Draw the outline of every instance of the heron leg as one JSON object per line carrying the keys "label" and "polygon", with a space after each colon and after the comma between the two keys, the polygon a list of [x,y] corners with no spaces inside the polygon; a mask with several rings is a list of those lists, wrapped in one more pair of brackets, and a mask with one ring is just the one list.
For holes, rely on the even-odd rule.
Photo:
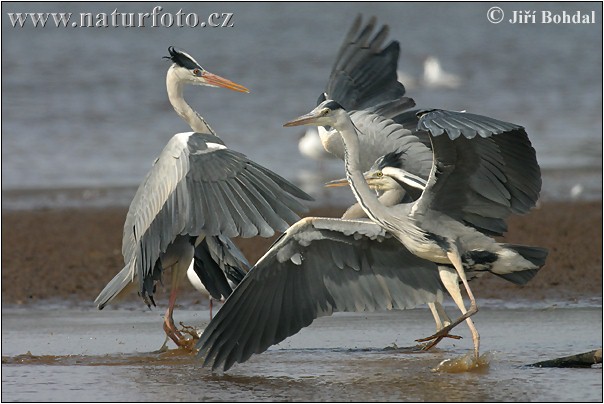
{"label": "heron leg", "polygon": [[189,344],[187,343],[187,339],[178,330],[175,324],[174,325],[173,313],[180,286],[182,279],[186,276],[186,272],[191,261],[192,257],[182,255],[179,260],[172,265],[171,272],[172,278],[170,295],[168,308],[164,317],[164,322],[163,327],[166,334],[178,347],[188,348]]}
{"label": "heron leg", "polygon": [[[428,305],[434,318],[436,325],[436,331],[438,332],[451,324],[451,321],[440,302],[437,301],[432,303],[428,303]],[[444,338],[461,339],[461,337],[457,335],[453,335],[446,333],[448,334],[435,338],[430,342],[421,347],[421,350],[428,350],[435,346]]]}
{"label": "heron leg", "polygon": [[[471,332],[474,345],[474,349],[475,357],[478,358],[479,352],[479,335],[473,322],[470,317],[478,311],[474,297],[468,285],[459,254],[455,251],[447,254],[454,266],[456,271],[446,267],[439,266],[439,274],[447,290],[462,313],[460,317],[430,337],[418,339],[417,342],[433,341],[424,349],[429,349],[441,340],[444,336],[448,335],[448,332],[465,320]],[[458,279],[461,279],[466,289],[471,302],[470,310],[466,310],[459,286]]]}
{"label": "heron leg", "polygon": [[213,316],[213,299],[210,295],[209,300],[209,309],[210,321],[212,320]]}
{"label": "heron leg", "polygon": [[184,339],[183,335],[179,332],[174,323],[173,316],[173,312],[178,292],[178,285],[174,285],[173,281],[169,302],[169,306],[164,317],[164,323],[163,327],[166,334],[177,346],[183,346]]}

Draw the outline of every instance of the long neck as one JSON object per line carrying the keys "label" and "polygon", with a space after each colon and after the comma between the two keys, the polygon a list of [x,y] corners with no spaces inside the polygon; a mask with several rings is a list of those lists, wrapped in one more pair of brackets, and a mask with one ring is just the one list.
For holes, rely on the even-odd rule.
{"label": "long neck", "polygon": [[171,68],[170,68],[166,77],[166,82],[168,97],[176,113],[187,122],[193,131],[203,133],[209,133],[215,135],[216,134],[202,117],[194,110],[190,106],[185,100],[183,96],[183,83],[178,78]]}
{"label": "long neck", "polygon": [[350,119],[345,119],[340,122],[336,128],[342,137],[344,143],[345,161],[346,177],[357,200],[363,210],[369,218],[378,223],[383,223],[385,218],[389,216],[385,206],[381,204],[375,192],[370,189],[364,177],[360,166],[359,155],[360,146],[358,136],[355,128]]}
{"label": "long neck", "polygon": [[[400,203],[405,195],[405,191],[401,188],[387,190],[378,198],[379,202],[386,207],[394,206]],[[342,219],[357,219],[367,217],[367,216],[360,204],[356,203],[347,209],[345,213],[343,214]]]}

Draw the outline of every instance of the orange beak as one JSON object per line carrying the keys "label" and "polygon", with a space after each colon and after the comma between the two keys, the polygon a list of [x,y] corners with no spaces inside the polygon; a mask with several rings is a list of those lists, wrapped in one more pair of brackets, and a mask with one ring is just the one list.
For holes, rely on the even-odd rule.
{"label": "orange beak", "polygon": [[214,74],[206,71],[204,71],[202,76],[205,80],[207,84],[217,87],[219,87],[239,92],[249,93],[249,90],[245,87],[241,85],[229,80]]}
{"label": "orange beak", "polygon": [[324,186],[327,187],[337,187],[348,186],[349,184],[347,180],[348,179],[337,179],[339,180],[334,180],[326,183]]}

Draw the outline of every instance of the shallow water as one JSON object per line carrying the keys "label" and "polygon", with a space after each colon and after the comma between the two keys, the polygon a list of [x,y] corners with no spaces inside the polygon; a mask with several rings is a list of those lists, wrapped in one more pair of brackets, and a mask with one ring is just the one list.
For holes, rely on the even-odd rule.
{"label": "shallow water", "polygon": [[[401,43],[400,70],[419,79],[426,56],[438,56],[445,70],[462,77],[463,85],[454,90],[407,85],[409,93],[422,108],[435,107],[470,111],[525,125],[542,167],[559,175],[544,177],[544,196],[568,199],[571,192],[592,200],[602,196],[602,52],[602,24],[491,24],[487,19],[488,3],[354,2],[294,3],[189,3],[162,5],[165,13],[197,13],[201,18],[212,12],[233,12],[234,28],[207,29],[151,27],[139,28],[13,28],[6,19],[2,27],[2,191],[69,188],[93,188],[80,202],[86,206],[99,188],[136,187],[172,134],[189,129],[170,108],[165,91],[165,72],[169,63],[161,59],[170,44],[188,50],[205,68],[251,88],[250,95],[205,88],[188,89],[185,96],[233,149],[245,152],[249,157],[299,184],[313,194],[320,194],[324,177],[317,173],[317,163],[299,155],[297,145],[300,130],[282,128],[282,123],[311,109],[325,85],[337,51],[356,14],[375,15],[381,24],[390,24],[390,38]],[[10,3],[5,4],[2,12],[69,12],[74,13],[151,12],[155,3]],[[598,3],[507,3],[501,6],[509,16],[513,10],[596,12],[601,21],[602,5]],[[343,177],[343,163],[333,161],[325,165],[326,180]],[[73,193],[63,193],[60,203],[70,203]],[[122,203],[121,193],[112,193],[114,203]]]}
{"label": "shallow water", "polygon": [[[443,341],[433,352],[418,352],[407,349],[385,350],[394,347],[411,346],[415,338],[426,336],[433,332],[433,324],[428,309],[366,314],[340,314],[316,320],[312,326],[243,364],[237,364],[225,374],[202,368],[199,360],[180,351],[153,353],[162,345],[161,310],[105,310],[48,308],[44,309],[2,309],[2,401],[243,401],[278,400],[309,401],[602,401],[602,368],[580,369],[542,369],[523,366],[542,360],[588,351],[602,346],[602,305],[549,305],[521,304],[504,306],[494,302],[486,302],[474,318],[481,336],[481,352],[489,354],[489,365],[477,371],[453,374],[432,371],[441,361],[459,357],[469,352],[472,345],[469,333],[463,325],[454,330],[464,339]],[[208,311],[180,310],[176,311],[176,320],[193,325],[202,325],[208,321]]]}

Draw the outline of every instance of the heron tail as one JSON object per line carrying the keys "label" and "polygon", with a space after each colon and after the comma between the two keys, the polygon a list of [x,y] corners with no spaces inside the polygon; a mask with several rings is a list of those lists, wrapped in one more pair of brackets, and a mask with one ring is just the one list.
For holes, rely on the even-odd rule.
{"label": "heron tail", "polygon": [[109,282],[96,298],[94,302],[100,311],[111,301],[118,296],[122,296],[129,292],[132,288],[136,286],[136,282],[132,282],[132,278],[129,265],[127,265]]}
{"label": "heron tail", "polygon": [[548,254],[548,250],[540,247],[532,247],[520,245],[506,244],[502,244],[502,247],[513,250],[536,267],[503,274],[493,272],[498,276],[517,285],[523,285],[530,281],[544,265]]}

